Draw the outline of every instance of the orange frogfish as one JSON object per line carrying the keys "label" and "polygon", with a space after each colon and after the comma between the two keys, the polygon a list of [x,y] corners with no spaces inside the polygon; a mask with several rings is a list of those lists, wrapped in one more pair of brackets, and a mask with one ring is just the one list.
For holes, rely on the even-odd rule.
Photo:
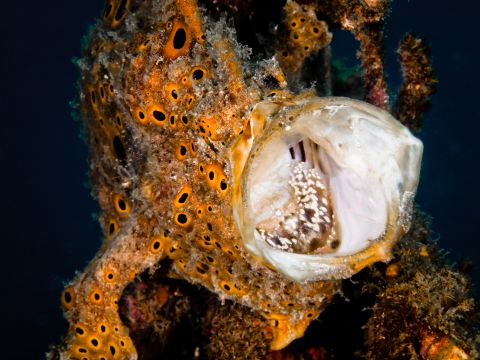
{"label": "orange frogfish", "polygon": [[319,97],[313,91],[291,92],[277,59],[251,60],[249,49],[237,42],[235,31],[222,19],[213,20],[191,0],[108,0],[102,19],[93,30],[80,63],[80,109],[90,150],[90,170],[94,193],[101,207],[100,221],[104,228],[105,242],[91,263],[69,283],[62,294],[62,303],[70,328],[60,352],[60,359],[137,359],[137,353],[127,328],[119,318],[118,303],[123,290],[139,274],[159,268],[161,259],[169,258],[168,276],[205,287],[219,296],[255,309],[274,324],[271,349],[281,349],[300,336],[339,290],[340,281],[374,262],[389,260],[393,245],[409,228],[411,206],[418,182],[422,143],[388,113],[367,103],[346,98]]}

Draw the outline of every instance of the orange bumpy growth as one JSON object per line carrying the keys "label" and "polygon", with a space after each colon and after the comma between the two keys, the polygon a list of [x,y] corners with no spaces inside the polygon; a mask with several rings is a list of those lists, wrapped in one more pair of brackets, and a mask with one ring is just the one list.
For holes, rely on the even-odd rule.
{"label": "orange bumpy growth", "polygon": [[319,50],[324,48],[330,44],[332,38],[332,34],[328,30],[327,22],[318,20],[315,12],[316,8],[314,5],[301,5],[294,1],[288,0],[284,8],[285,17],[284,20],[284,33],[280,40],[279,48],[277,51],[277,57],[283,69],[289,73],[295,73],[300,69],[305,59],[312,55],[316,54]]}
{"label": "orange bumpy growth", "polygon": [[[229,161],[232,144],[238,135],[250,131],[248,114],[252,105],[268,95],[285,94],[284,74],[273,61],[259,66],[257,78],[244,75],[248,53],[235,41],[233,31],[223,22],[214,22],[200,15],[194,0],[139,1],[109,0],[102,19],[93,32],[83,58],[78,62],[82,72],[80,81],[81,93],[80,107],[90,147],[91,179],[102,213],[100,218],[105,230],[105,242],[100,251],[84,271],[68,284],[61,298],[70,329],[60,355],[72,359],[136,359],[137,355],[127,327],[122,324],[118,314],[118,301],[126,285],[145,270],[155,269],[164,257],[172,259],[170,274],[207,288],[224,298],[228,298],[262,312],[267,318],[276,320],[272,348],[281,348],[302,334],[308,324],[337,290],[337,282],[295,283],[259,263],[242,250],[239,232],[233,219],[231,199],[234,174]],[[258,77],[276,78],[280,87],[274,94]],[[303,32],[312,42],[316,35],[315,23],[309,20]]]}

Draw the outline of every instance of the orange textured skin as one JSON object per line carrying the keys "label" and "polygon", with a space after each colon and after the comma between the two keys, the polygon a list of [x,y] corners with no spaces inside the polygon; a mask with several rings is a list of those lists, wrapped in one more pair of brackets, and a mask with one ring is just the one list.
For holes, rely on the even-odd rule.
{"label": "orange textured skin", "polygon": [[287,73],[294,73],[300,70],[305,59],[312,55],[316,54],[319,50],[328,46],[332,39],[332,35],[328,30],[327,22],[318,20],[315,12],[317,7],[314,5],[301,5],[292,0],[288,0],[284,7],[284,34],[280,38],[277,56],[282,67]]}
{"label": "orange textured skin", "polygon": [[136,359],[136,350],[118,314],[118,301],[126,285],[142,272],[155,269],[166,256],[172,260],[170,275],[205,287],[225,298],[250,306],[272,320],[275,331],[271,347],[278,350],[301,335],[310,321],[315,318],[339,287],[337,282],[296,283],[269,269],[242,250],[240,235],[233,218],[231,201],[233,176],[230,161],[230,150],[238,135],[244,132],[251,106],[273,91],[262,79],[273,76],[285,86],[283,74],[274,62],[264,63],[254,68],[246,63],[248,52],[235,41],[233,32],[224,22],[214,23],[200,13],[193,0],[163,1],[110,1],[107,5],[102,20],[93,31],[83,57],[79,62],[81,97],[80,106],[90,149],[91,178],[95,195],[101,207],[101,221],[105,229],[105,242],[94,259],[63,291],[62,302],[70,328],[60,357],[67,359]]}

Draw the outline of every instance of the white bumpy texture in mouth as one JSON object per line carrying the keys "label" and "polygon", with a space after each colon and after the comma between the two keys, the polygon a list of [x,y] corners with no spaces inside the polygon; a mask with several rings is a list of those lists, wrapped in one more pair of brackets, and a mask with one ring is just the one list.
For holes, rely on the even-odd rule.
{"label": "white bumpy texture in mouth", "polygon": [[293,162],[288,165],[290,178],[288,184],[290,188],[284,199],[285,205],[275,210],[274,215],[263,222],[256,225],[256,229],[262,238],[272,247],[295,253],[323,253],[330,252],[338,248],[340,242],[336,232],[336,223],[331,201],[328,183],[328,175],[321,170],[317,144],[306,138],[289,149]]}
{"label": "white bumpy texture in mouth", "polygon": [[[356,270],[355,262],[364,262],[367,258],[387,260],[391,248],[408,227],[413,197],[418,183],[422,150],[422,143],[389,114],[369,104],[345,98],[323,98],[311,97],[284,104],[266,102],[258,104],[255,111],[260,112],[265,108],[269,109],[264,130],[255,140],[242,176],[242,215],[237,217],[245,246],[249,251],[278,271],[296,281],[350,277]],[[376,257],[368,251],[377,251]]]}

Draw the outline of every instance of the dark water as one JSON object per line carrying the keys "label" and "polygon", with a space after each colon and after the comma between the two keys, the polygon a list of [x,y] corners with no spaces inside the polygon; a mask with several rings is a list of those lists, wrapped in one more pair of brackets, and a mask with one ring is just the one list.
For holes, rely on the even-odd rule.
{"label": "dark water", "polygon": [[[85,184],[87,180],[86,148],[79,137],[79,124],[71,119],[69,103],[76,96],[75,81],[77,73],[70,59],[80,54],[80,40],[101,10],[101,1],[21,1],[2,4],[1,81],[0,113],[2,123],[0,141],[1,220],[2,266],[3,283],[1,316],[5,343],[0,359],[40,359],[50,343],[58,341],[65,327],[59,305],[59,296],[63,283],[81,269],[94,254],[100,243],[100,230],[93,218],[96,207]],[[421,183],[417,199],[422,209],[433,216],[432,228],[442,247],[450,251],[453,260],[470,259],[475,263],[474,278],[478,284],[480,277],[480,238],[477,231],[480,224],[478,207],[480,203],[478,179],[480,162],[480,117],[478,88],[480,83],[480,36],[477,2],[427,1],[405,1],[397,0],[387,24],[387,60],[392,88],[398,86],[400,78],[394,52],[395,46],[405,31],[413,30],[432,44],[436,70],[439,80],[438,91],[419,137],[424,141],[425,149]],[[346,34],[338,34],[334,56],[354,56],[355,42]]]}

